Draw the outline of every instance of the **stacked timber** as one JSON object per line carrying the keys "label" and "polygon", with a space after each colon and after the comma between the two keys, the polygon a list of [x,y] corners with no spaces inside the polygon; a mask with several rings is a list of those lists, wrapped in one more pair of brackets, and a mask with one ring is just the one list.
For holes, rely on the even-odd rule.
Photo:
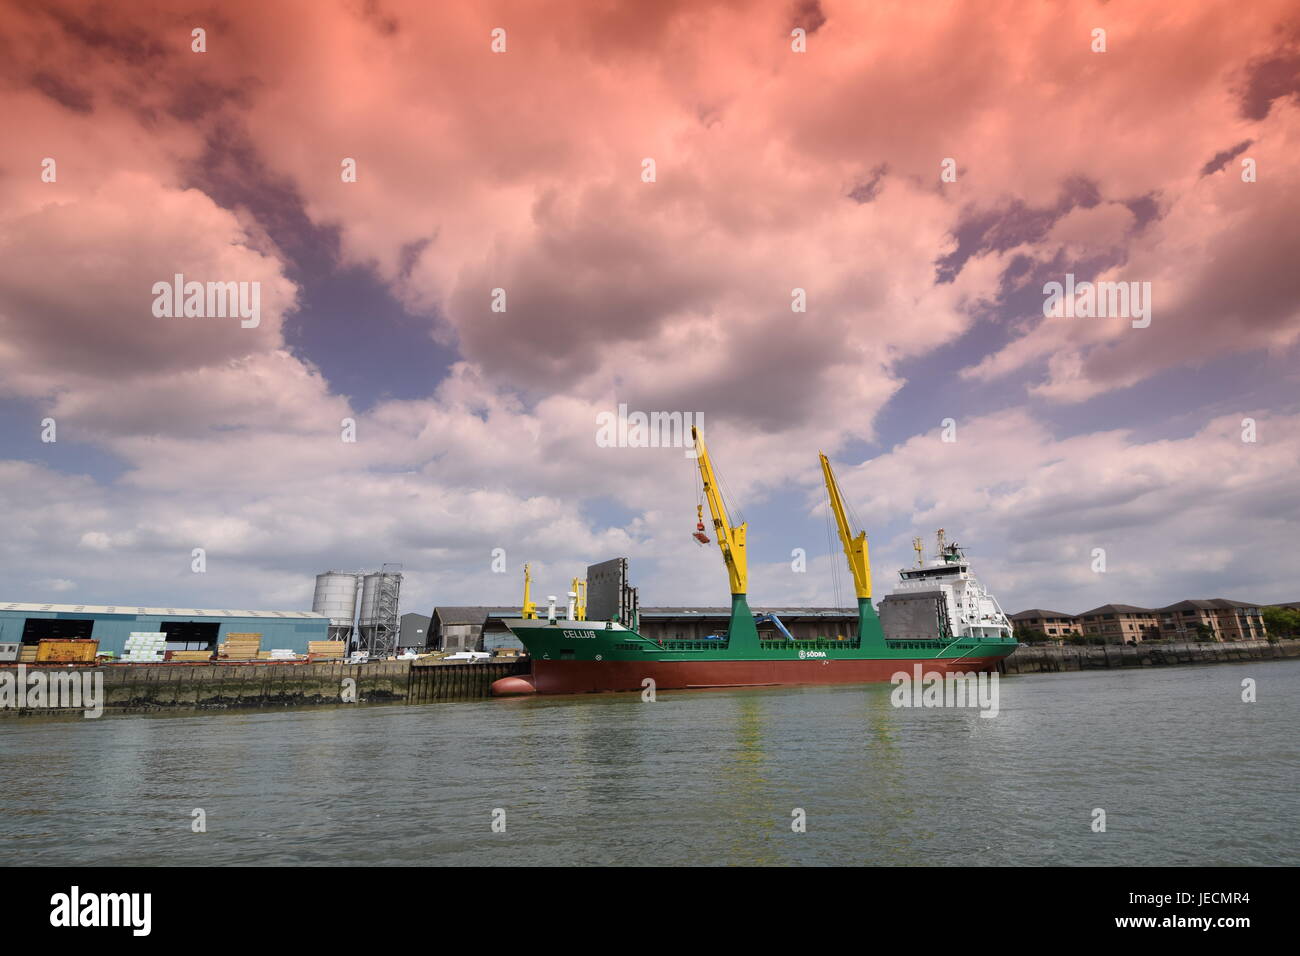
{"label": "stacked timber", "polygon": [[179,650],[170,653],[169,660],[176,662],[207,662],[211,660],[213,656],[211,650]]}
{"label": "stacked timber", "polygon": [[341,660],[345,655],[345,643],[341,641],[311,641],[308,646],[309,660]]}
{"label": "stacked timber", "polygon": [[262,633],[237,633],[231,632],[226,635],[226,641],[222,648],[220,656],[229,660],[255,660],[259,658]]}

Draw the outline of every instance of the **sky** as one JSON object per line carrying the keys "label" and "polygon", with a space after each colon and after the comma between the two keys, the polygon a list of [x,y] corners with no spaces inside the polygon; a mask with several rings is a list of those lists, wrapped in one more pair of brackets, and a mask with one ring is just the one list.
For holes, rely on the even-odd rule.
{"label": "sky", "polygon": [[[626,555],[644,605],[725,605],[728,580],[718,549],[693,542],[699,482],[690,449],[608,443],[599,425],[620,407],[700,421],[735,517],[747,520],[752,604],[851,604],[847,567],[829,528],[818,451],[827,453],[870,544],[877,598],[913,560],[912,539],[944,528],[1008,611],[1037,607],[1074,613],[1108,602],[1161,606],[1189,597],[1300,601],[1295,535],[1300,514],[1300,13],[1292,2],[677,2],[251,2],[0,0],[0,600],[307,610],[318,571],[403,565],[402,609],[519,602],[523,562],[533,564],[535,597],[564,592],[589,563]],[[258,316],[166,314],[155,287],[175,277],[258,289]],[[1121,315],[1046,314],[1050,285],[1071,276],[1137,292]]]}

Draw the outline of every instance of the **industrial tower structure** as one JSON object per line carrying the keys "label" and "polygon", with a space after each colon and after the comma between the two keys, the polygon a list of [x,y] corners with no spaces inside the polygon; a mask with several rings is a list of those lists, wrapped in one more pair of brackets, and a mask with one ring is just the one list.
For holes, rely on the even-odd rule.
{"label": "industrial tower structure", "polygon": [[400,635],[400,592],[402,577],[400,564],[384,564],[380,571],[330,571],[317,576],[313,610],[330,618],[330,639],[346,641],[348,648],[367,652],[371,657],[384,658],[397,654]]}

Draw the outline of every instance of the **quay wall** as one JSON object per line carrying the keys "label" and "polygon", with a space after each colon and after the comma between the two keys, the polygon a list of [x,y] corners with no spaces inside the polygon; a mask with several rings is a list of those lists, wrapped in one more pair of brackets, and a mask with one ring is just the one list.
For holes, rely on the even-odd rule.
{"label": "quay wall", "polygon": [[1178,642],[1129,645],[1024,645],[1008,656],[1004,663],[1004,673],[1011,674],[1071,671],[1109,668],[1159,666],[1178,664],[1199,664],[1291,658],[1300,657],[1300,641],[1283,641],[1272,644],[1266,641],[1244,641],[1240,642]]}
{"label": "quay wall", "polygon": [[[341,662],[217,664],[135,664],[69,668],[65,666],[25,665],[27,671],[94,673],[102,675],[105,712],[141,712],[178,709],[255,708],[313,705],[343,704],[344,680],[354,680],[356,702],[427,702],[489,698],[492,681],[529,671],[525,661],[460,664],[426,664],[404,660],[351,664]],[[63,712],[58,710],[28,710],[0,709],[0,714]],[[16,672],[16,665],[7,665],[3,670]]]}

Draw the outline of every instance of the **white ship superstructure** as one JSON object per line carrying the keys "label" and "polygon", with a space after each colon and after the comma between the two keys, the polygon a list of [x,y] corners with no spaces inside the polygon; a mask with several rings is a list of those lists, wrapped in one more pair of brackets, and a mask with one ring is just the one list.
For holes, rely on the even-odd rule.
{"label": "white ship superstructure", "polygon": [[927,560],[923,555],[920,539],[914,539],[918,560],[915,567],[900,570],[900,579],[893,592],[881,603],[880,614],[886,640],[932,639],[937,636],[954,640],[961,638],[1009,638],[1013,636],[1011,622],[992,594],[978,582],[960,545],[947,543],[944,530],[937,532],[937,555]]}

